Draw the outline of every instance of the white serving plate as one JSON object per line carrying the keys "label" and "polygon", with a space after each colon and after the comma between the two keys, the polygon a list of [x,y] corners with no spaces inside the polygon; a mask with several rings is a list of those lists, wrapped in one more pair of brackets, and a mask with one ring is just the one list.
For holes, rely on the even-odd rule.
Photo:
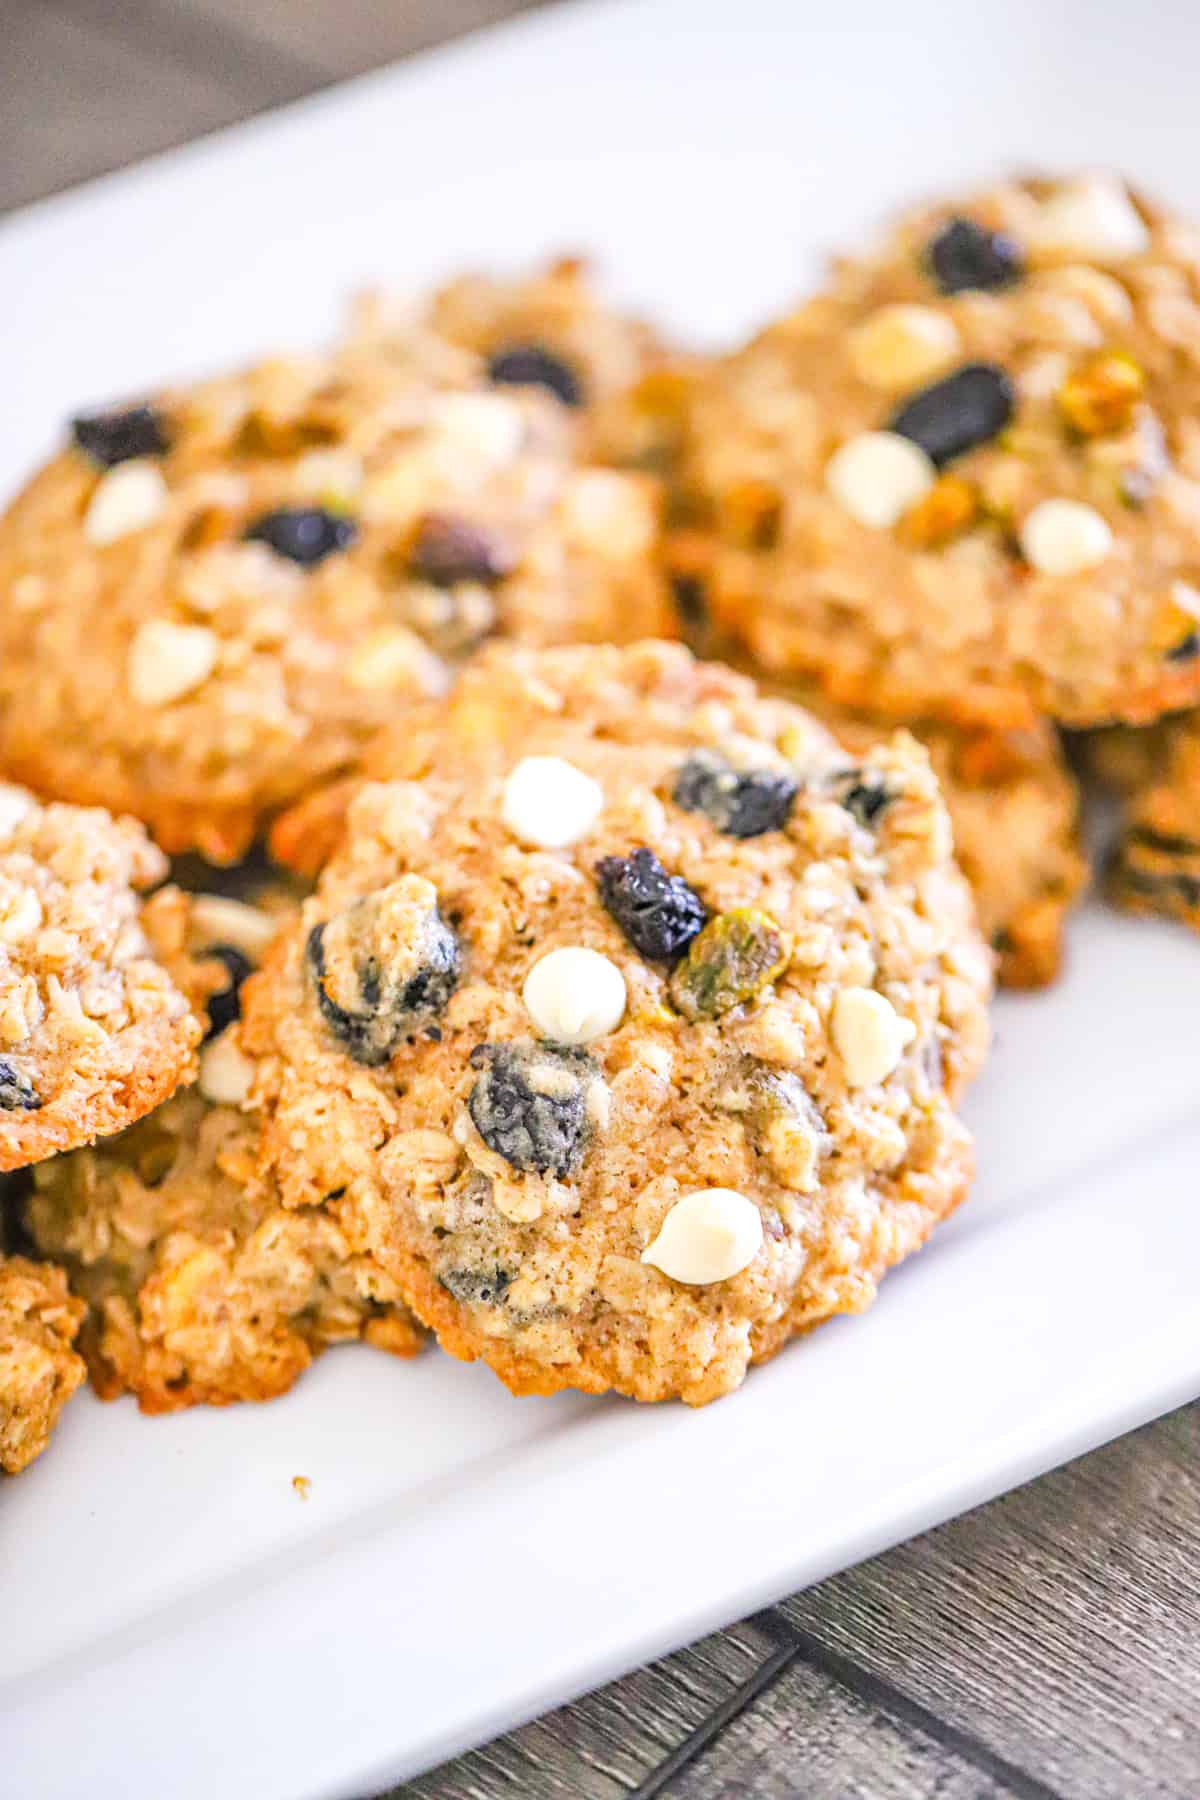
{"label": "white serving plate", "polygon": [[[970,1106],[983,1167],[976,1197],[859,1320],[834,1323],[751,1376],[740,1396],[701,1412],[570,1398],[516,1402],[487,1374],[431,1353],[412,1366],[359,1350],[333,1352],[280,1403],[146,1422],[131,1405],[74,1401],[47,1457],[0,1493],[0,1787],[23,1800],[168,1794],[175,1800],[329,1800],[375,1789],[1000,1491],[1200,1392],[1197,1330],[1200,947],[1183,932],[1121,921],[1095,908],[1074,927],[1070,976],[1050,995],[1001,1002],[996,1057]],[[468,261],[513,265],[560,246],[596,249],[620,293],[702,340],[730,339],[798,291],[819,257],[906,195],[1016,165],[1118,164],[1178,201],[1200,207],[1193,118],[1200,15],[1086,0],[948,8],[933,0],[845,0],[835,9],[764,0],[609,3],[541,13],[27,211],[0,230],[0,278],[8,326],[0,426],[0,483],[11,486],[73,411],[160,378],[323,334],[345,289],[381,274],[413,285]]]}

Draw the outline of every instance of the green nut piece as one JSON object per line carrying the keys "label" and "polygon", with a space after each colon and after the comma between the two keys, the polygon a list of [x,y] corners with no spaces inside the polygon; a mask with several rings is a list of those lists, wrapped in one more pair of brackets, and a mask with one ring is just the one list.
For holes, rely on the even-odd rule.
{"label": "green nut piece", "polygon": [[780,975],[788,962],[788,952],[780,926],[768,914],[752,908],[739,908],[715,916],[693,940],[684,959],[677,966],[671,978],[670,996],[678,1011],[691,1020],[716,1017],[749,1000]]}

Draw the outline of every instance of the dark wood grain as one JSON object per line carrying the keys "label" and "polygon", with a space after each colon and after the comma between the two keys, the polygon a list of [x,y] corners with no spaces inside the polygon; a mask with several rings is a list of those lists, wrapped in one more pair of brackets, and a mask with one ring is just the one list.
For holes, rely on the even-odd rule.
{"label": "dark wood grain", "polygon": [[229,30],[241,44],[254,41],[272,52],[280,50],[320,70],[324,80],[353,75],[424,48],[446,42],[545,0],[389,0],[318,0],[318,4],[285,0],[192,0],[185,6],[165,0],[171,13],[186,12],[209,23],[219,33]]}
{"label": "dark wood grain", "polygon": [[754,1795],[759,1800],[792,1800],[807,1794],[823,1800],[916,1800],[1000,1800],[1034,1792],[1010,1783],[993,1768],[982,1766],[917,1720],[895,1718],[798,1654],[785,1665],[776,1681],[663,1791],[674,1800],[723,1800],[732,1795]]}
{"label": "dark wood grain", "polygon": [[1070,1800],[1128,1800],[1141,1795],[1192,1797],[1200,1793],[1200,1600],[1195,1583],[1200,1536],[1200,1410],[1192,1406],[906,1546],[793,1599],[784,1609],[789,1619],[971,1733],[993,1751],[1037,1773]]}
{"label": "dark wood grain", "polygon": [[4,0],[0,15],[4,35],[0,55],[0,210],[13,207],[318,89],[326,84],[525,10],[539,0],[102,0]]}
{"label": "dark wood grain", "polygon": [[[1193,1574],[1200,1552],[1200,1409],[1189,1408],[987,1507],[559,1710],[394,1791],[417,1800],[613,1800],[620,1795],[706,1800],[729,1794],[821,1800],[1195,1800],[1200,1793],[1200,1611]],[[1,210],[522,9],[520,0],[27,0],[0,0]]]}
{"label": "dark wood grain", "polygon": [[15,206],[242,117],[248,108],[219,79],[109,36],[86,18],[60,12],[38,0],[6,6],[3,16],[3,47],[0,53],[0,140],[0,209]]}
{"label": "dark wood grain", "polygon": [[484,1796],[512,1794],[536,1800],[614,1800],[635,1791],[726,1702],[745,1693],[778,1647],[779,1638],[751,1619],[514,1732],[484,1748],[468,1754],[395,1792],[415,1800],[480,1800]]}

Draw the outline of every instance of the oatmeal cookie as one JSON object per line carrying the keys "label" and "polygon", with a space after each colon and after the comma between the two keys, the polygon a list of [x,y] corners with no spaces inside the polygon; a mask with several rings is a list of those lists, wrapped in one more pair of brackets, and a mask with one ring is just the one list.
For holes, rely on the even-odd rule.
{"label": "oatmeal cookie", "polygon": [[181,895],[165,888],[146,901],[142,892],[164,879],[168,864],[137,823],[96,810],[39,802],[23,789],[0,785],[0,1170],[12,1170],[120,1129],[153,1108],[195,1072],[195,1048],[202,1032],[192,1005],[198,984],[178,941]]}
{"label": "oatmeal cookie", "polygon": [[[336,1198],[316,1207],[286,1210],[256,1172],[256,1121],[230,1102],[230,1070],[222,1068],[221,1104],[206,1100],[203,1081],[115,1139],[39,1166],[26,1207],[26,1228],[39,1251],[61,1260],[90,1311],[81,1342],[95,1389],[105,1400],[130,1391],[149,1414],[275,1397],[288,1389],[322,1348],[357,1338],[406,1357],[420,1349],[423,1335],[398,1297],[396,1285],[354,1239]],[[250,1062],[243,1057],[243,1094],[249,1080]]]}
{"label": "oatmeal cookie", "polygon": [[836,699],[902,719],[930,716],[1020,730],[1042,712],[1074,726],[1151,719],[1200,695],[1200,236],[1107,176],[1009,183],[967,198],[923,207],[901,220],[876,253],[839,261],[825,290],[714,369],[694,395],[682,499],[710,543],[707,596],[721,629],[739,638],[763,667],[815,675]]}
{"label": "oatmeal cookie", "polygon": [[667,348],[648,323],[610,307],[599,294],[587,261],[564,255],[529,276],[507,279],[483,273],[466,273],[437,290],[422,309],[379,289],[365,293],[355,302],[349,325],[350,340],[379,351],[397,344],[402,353],[417,317],[421,326],[483,358],[489,379],[497,385],[548,389],[573,412],[583,451],[597,461],[667,472],[683,433],[689,363]]}
{"label": "oatmeal cookie", "polygon": [[75,419],[72,442],[37,474],[0,523],[0,767],[58,797],[135,813],[170,853],[194,849],[215,863],[235,861],[272,813],[353,760],[370,733],[418,699],[443,692],[456,659],[493,631],[539,642],[622,639],[671,628],[656,553],[658,487],[652,477],[579,465],[568,410],[542,388],[489,386],[473,354],[414,331],[405,354],[376,355],[350,345],[330,355],[264,363],[244,373],[161,395],[150,404]]}
{"label": "oatmeal cookie", "polygon": [[1118,729],[1091,736],[1082,747],[1085,763],[1118,797],[1120,812],[1119,837],[1109,865],[1109,891],[1118,904],[1132,913],[1170,916],[1200,931],[1200,713],[1184,712],[1146,730]]}
{"label": "oatmeal cookie", "polygon": [[[1080,791],[1053,726],[1043,719],[1021,729],[972,729],[938,721],[914,721],[908,728],[928,752],[951,820],[956,858],[973,891],[980,928],[995,953],[1000,986],[1028,990],[1053,983],[1061,968],[1067,919],[1083,895],[1091,873],[1083,845]],[[283,866],[314,878],[336,849],[344,832],[349,804],[362,778],[385,781],[404,771],[411,753],[398,732],[384,731],[364,753],[360,775],[317,789],[276,821],[271,838],[272,852]],[[844,745],[857,755],[887,736],[894,727],[888,722],[837,704],[813,685],[759,678],[762,689],[814,712]]]}
{"label": "oatmeal cookie", "polygon": [[63,1406],[83,1381],[86,1367],[72,1347],[85,1313],[84,1303],[70,1295],[64,1271],[17,1256],[0,1258],[0,1470],[13,1475],[27,1467],[45,1448]]}
{"label": "oatmeal cookie", "polygon": [[[972,889],[981,930],[996,954],[999,985],[1020,990],[1048,985],[1056,978],[1062,963],[1066,920],[1086,888],[1090,869],[1082,841],[1081,795],[1056,733],[1048,721],[1004,732],[925,721],[908,727],[927,750],[943,794],[953,830],[955,856]],[[889,732],[886,722],[835,704],[814,688],[763,681],[767,692],[779,692],[810,708],[855,754],[864,753]]]}
{"label": "oatmeal cookie", "polygon": [[984,1056],[991,959],[971,926],[969,894],[951,859],[949,825],[925,751],[903,733],[855,762],[809,714],[672,645],[536,653],[494,645],[465,673],[440,719],[428,713],[391,761],[405,779],[365,785],[351,802],[346,839],[294,929],[282,935],[245,991],[243,1032],[260,1065],[264,1160],[287,1205],[304,1207],[336,1194],[416,1312],[456,1356],[485,1359],[516,1393],[568,1388],[704,1402],[727,1392],[794,1333],[870,1302],[883,1271],[914,1249],[966,1193],[973,1155],[953,1104]]}

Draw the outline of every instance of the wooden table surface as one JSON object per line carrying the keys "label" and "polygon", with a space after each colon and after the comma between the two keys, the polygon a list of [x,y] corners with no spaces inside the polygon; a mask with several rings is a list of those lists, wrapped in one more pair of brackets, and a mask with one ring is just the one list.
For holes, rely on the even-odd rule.
{"label": "wooden table surface", "polygon": [[[1200,1411],[1188,1407],[1040,1481],[585,1698],[393,1791],[425,1800],[603,1800],[624,1795],[694,1800],[737,1794],[839,1800],[1143,1799],[1200,1797],[1200,1610],[1193,1576],[1200,1545]],[[11,207],[518,10],[517,0],[0,0],[0,208]]]}

